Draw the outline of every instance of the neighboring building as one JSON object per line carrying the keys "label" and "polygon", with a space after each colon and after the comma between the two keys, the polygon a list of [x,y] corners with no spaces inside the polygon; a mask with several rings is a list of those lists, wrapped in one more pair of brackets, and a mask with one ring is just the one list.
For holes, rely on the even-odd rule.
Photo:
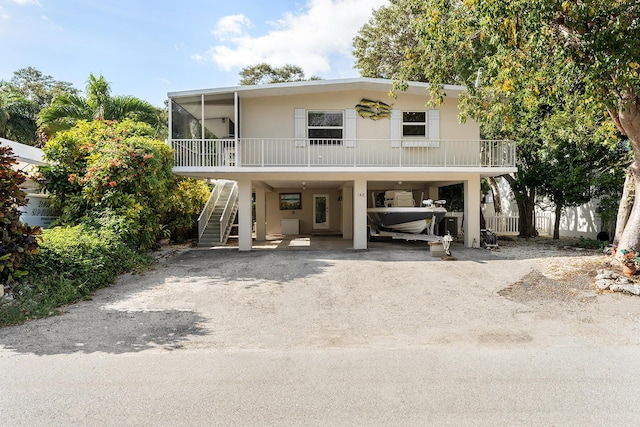
{"label": "neighboring building", "polygon": [[22,190],[27,193],[28,205],[24,208],[24,212],[21,216],[21,221],[32,226],[36,226],[47,227],[57,217],[51,209],[48,196],[41,193],[38,184],[29,177],[35,172],[38,166],[47,164],[43,159],[43,151],[39,148],[23,144],[0,137],[0,144],[6,145],[12,148],[14,154],[18,162],[16,169],[24,172],[28,178],[22,186]]}
{"label": "neighboring building", "polygon": [[[426,198],[438,199],[438,187],[464,183],[464,243],[468,247],[480,239],[480,178],[515,172],[515,148],[513,142],[480,140],[478,124],[470,121],[461,124],[458,120],[458,98],[464,87],[446,85],[444,104],[428,109],[428,84],[409,83],[407,91],[399,92],[396,99],[388,97],[393,82],[381,79],[359,78],[341,80],[322,80],[177,92],[169,93],[170,102],[169,143],[175,150],[175,174],[198,178],[230,180],[234,183],[221,185],[203,214],[204,222],[211,216],[220,226],[220,239],[236,210],[217,208],[213,205],[237,205],[239,250],[252,250],[252,230],[254,219],[256,240],[264,240],[268,234],[307,234],[327,232],[341,233],[343,238],[352,240],[354,249],[365,249],[367,245],[367,208],[373,205],[372,192],[394,189],[412,190],[415,200]],[[251,214],[255,202],[255,219]],[[199,234],[204,235],[204,223]]]}

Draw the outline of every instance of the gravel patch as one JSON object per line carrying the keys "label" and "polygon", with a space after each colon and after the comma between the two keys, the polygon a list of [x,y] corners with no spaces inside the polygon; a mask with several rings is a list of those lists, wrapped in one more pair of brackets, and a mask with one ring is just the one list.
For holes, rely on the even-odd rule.
{"label": "gravel patch", "polygon": [[637,297],[594,289],[596,270],[608,265],[608,258],[598,251],[578,251],[548,240],[501,241],[499,250],[462,248],[458,243],[452,246],[455,262],[430,256],[427,244],[378,243],[372,250],[266,250],[242,252],[233,249],[197,250],[188,247],[170,248],[159,253],[156,268],[141,275],[123,275],[113,287],[97,291],[92,299],[67,307],[62,315],[0,330],[0,355],[16,353],[51,354],[81,352],[123,353],[145,351],[252,351],[329,348],[401,348],[436,345],[491,346],[543,346],[576,343],[617,345],[640,344],[640,301]]}

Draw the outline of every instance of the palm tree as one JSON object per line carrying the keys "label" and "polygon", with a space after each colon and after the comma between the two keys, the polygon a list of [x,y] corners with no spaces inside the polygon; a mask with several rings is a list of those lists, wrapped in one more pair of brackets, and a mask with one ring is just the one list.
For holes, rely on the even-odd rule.
{"label": "palm tree", "polygon": [[149,103],[132,96],[110,96],[111,89],[109,84],[101,74],[98,79],[91,73],[86,88],[86,97],[73,94],[64,94],[55,98],[50,106],[40,111],[39,122],[42,129],[47,135],[52,135],[59,131],[70,129],[80,120],[121,120],[128,118],[147,123],[155,127],[159,124],[159,110]]}
{"label": "palm tree", "polygon": [[33,102],[23,96],[12,91],[10,85],[0,82],[3,90],[0,90],[0,136],[9,139],[33,146],[36,142],[36,135],[37,125],[36,121],[38,106]]}

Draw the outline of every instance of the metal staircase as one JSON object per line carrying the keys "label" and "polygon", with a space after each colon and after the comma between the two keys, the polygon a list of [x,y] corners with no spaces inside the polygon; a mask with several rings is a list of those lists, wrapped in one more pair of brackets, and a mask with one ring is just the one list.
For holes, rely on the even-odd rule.
{"label": "metal staircase", "polygon": [[238,190],[237,181],[217,180],[213,191],[198,220],[198,247],[208,247],[225,245],[229,236],[235,220],[238,208]]}

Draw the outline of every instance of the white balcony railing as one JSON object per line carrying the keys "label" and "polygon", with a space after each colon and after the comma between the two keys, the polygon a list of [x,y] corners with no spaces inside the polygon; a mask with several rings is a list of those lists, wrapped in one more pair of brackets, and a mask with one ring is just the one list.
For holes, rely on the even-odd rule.
{"label": "white balcony railing", "polygon": [[515,145],[513,141],[495,140],[391,140],[387,139],[368,140],[268,139],[241,138],[237,139],[192,140],[178,139],[171,140],[171,145],[175,152],[175,167],[227,168],[260,167],[391,167],[515,167]]}

